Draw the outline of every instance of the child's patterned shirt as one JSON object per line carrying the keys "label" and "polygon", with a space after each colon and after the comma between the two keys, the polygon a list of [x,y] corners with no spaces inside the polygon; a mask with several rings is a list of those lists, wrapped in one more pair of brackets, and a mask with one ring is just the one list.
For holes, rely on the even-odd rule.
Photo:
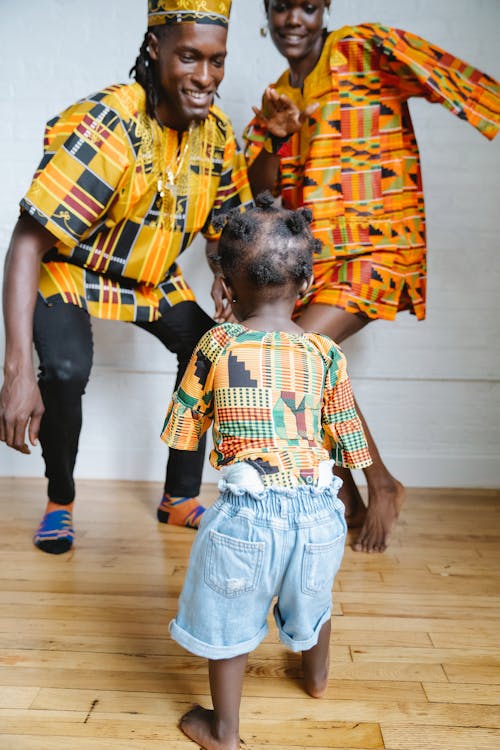
{"label": "child's patterned shirt", "polygon": [[333,458],[338,464],[351,468],[362,468],[371,464],[364,432],[356,410],[344,354],[332,340],[321,334],[254,331],[236,323],[226,323],[209,330],[200,340],[180,385],[173,397],[163,427],[162,438],[170,447],[183,450],[195,450],[201,437],[213,422],[214,446],[209,459],[217,469],[238,462],[247,462],[258,470],[265,486],[289,486],[317,483],[320,462]]}

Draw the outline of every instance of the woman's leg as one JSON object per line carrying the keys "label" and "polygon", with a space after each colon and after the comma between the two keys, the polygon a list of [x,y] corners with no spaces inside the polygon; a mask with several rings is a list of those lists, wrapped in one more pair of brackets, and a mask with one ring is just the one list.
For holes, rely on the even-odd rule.
{"label": "woman's leg", "polygon": [[302,652],[302,668],[305,688],[307,693],[315,698],[319,698],[323,696],[328,686],[331,620],[327,620],[321,628],[317,644],[309,650]]}
{"label": "woman's leg", "polygon": [[200,706],[196,706],[181,718],[180,727],[187,736],[206,750],[236,750],[240,749],[239,728],[239,714],[242,689],[248,654],[244,654],[230,659],[214,660],[209,660],[209,678],[213,710],[204,709]]}
{"label": "woman's leg", "polygon": [[[82,421],[82,399],[92,366],[93,344],[90,317],[86,311],[71,304],[57,304],[49,307],[39,298],[36,305],[34,317],[34,341],[39,360],[39,385],[45,409],[41,424],[39,437],[46,469],[45,474],[48,480],[48,501],[46,513],[34,540],[36,545],[44,551],[57,554],[68,550],[72,546],[73,534],[70,516],[75,495],[73,472],[77,454]],[[57,512],[47,520],[47,513]]]}
{"label": "woman's leg", "polygon": [[[336,467],[335,473],[342,478],[344,484],[339,494],[346,507],[346,518],[350,528],[363,524],[353,548],[357,551],[370,552],[382,552],[386,549],[391,531],[398,517],[404,498],[404,489],[400,482],[392,476],[383,462],[377,447],[358,405],[357,410],[363,424],[370,453],[373,461],[372,465],[363,470],[367,481],[368,489],[368,506],[365,512],[361,497],[350,471],[341,467]],[[361,314],[349,313],[342,309],[322,304],[313,304],[307,308],[297,321],[304,329],[326,334],[339,344],[363,328],[371,319]]]}

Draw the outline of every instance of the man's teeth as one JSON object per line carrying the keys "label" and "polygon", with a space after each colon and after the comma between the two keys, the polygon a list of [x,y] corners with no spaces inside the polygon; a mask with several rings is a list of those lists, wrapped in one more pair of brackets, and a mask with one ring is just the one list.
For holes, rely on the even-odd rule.
{"label": "man's teeth", "polygon": [[186,94],[191,97],[196,98],[202,99],[207,97],[209,93],[205,92],[201,92],[189,90],[186,90]]}

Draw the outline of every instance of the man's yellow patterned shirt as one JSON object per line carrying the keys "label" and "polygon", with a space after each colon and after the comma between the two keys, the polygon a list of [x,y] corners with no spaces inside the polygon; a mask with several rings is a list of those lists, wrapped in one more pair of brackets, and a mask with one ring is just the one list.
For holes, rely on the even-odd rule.
{"label": "man's yellow patterned shirt", "polygon": [[57,238],[56,246],[45,256],[41,271],[40,293],[48,304],[63,302],[79,305],[95,317],[131,321],[152,321],[160,315],[162,307],[195,298],[175,260],[200,231],[209,239],[218,237],[211,223],[214,216],[231,208],[250,204],[251,198],[244,161],[228,118],[216,107],[211,108],[207,120],[178,136],[177,131],[161,126],[145,114],[145,90],[135,84],[112,86],[78,102],[48,123],[45,136],[44,155],[21,206]]}

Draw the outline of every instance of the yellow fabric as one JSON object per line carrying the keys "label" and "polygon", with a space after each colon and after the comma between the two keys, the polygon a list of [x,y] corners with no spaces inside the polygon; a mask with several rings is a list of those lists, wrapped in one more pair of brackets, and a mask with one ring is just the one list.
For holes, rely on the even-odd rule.
{"label": "yellow fabric", "polygon": [[164,24],[170,22],[193,22],[218,23],[222,25],[227,25],[231,8],[231,0],[148,0],[148,27]]}
{"label": "yellow fabric", "polygon": [[[135,84],[113,86],[73,105],[47,125],[44,156],[21,206],[50,231],[58,240],[55,248],[46,257],[41,270],[40,291],[47,303],[68,302],[86,308],[92,316],[111,319],[145,321],[157,319],[162,304],[170,305],[195,298],[174,261],[200,231],[210,240],[218,237],[211,223],[214,216],[234,206],[243,206],[252,202],[244,161],[227,118],[217,107],[212,107],[207,120],[182,135],[180,144],[177,131],[162,126],[145,115],[145,95],[141,85]],[[172,164],[176,172],[171,189],[164,186],[171,178]]]}

